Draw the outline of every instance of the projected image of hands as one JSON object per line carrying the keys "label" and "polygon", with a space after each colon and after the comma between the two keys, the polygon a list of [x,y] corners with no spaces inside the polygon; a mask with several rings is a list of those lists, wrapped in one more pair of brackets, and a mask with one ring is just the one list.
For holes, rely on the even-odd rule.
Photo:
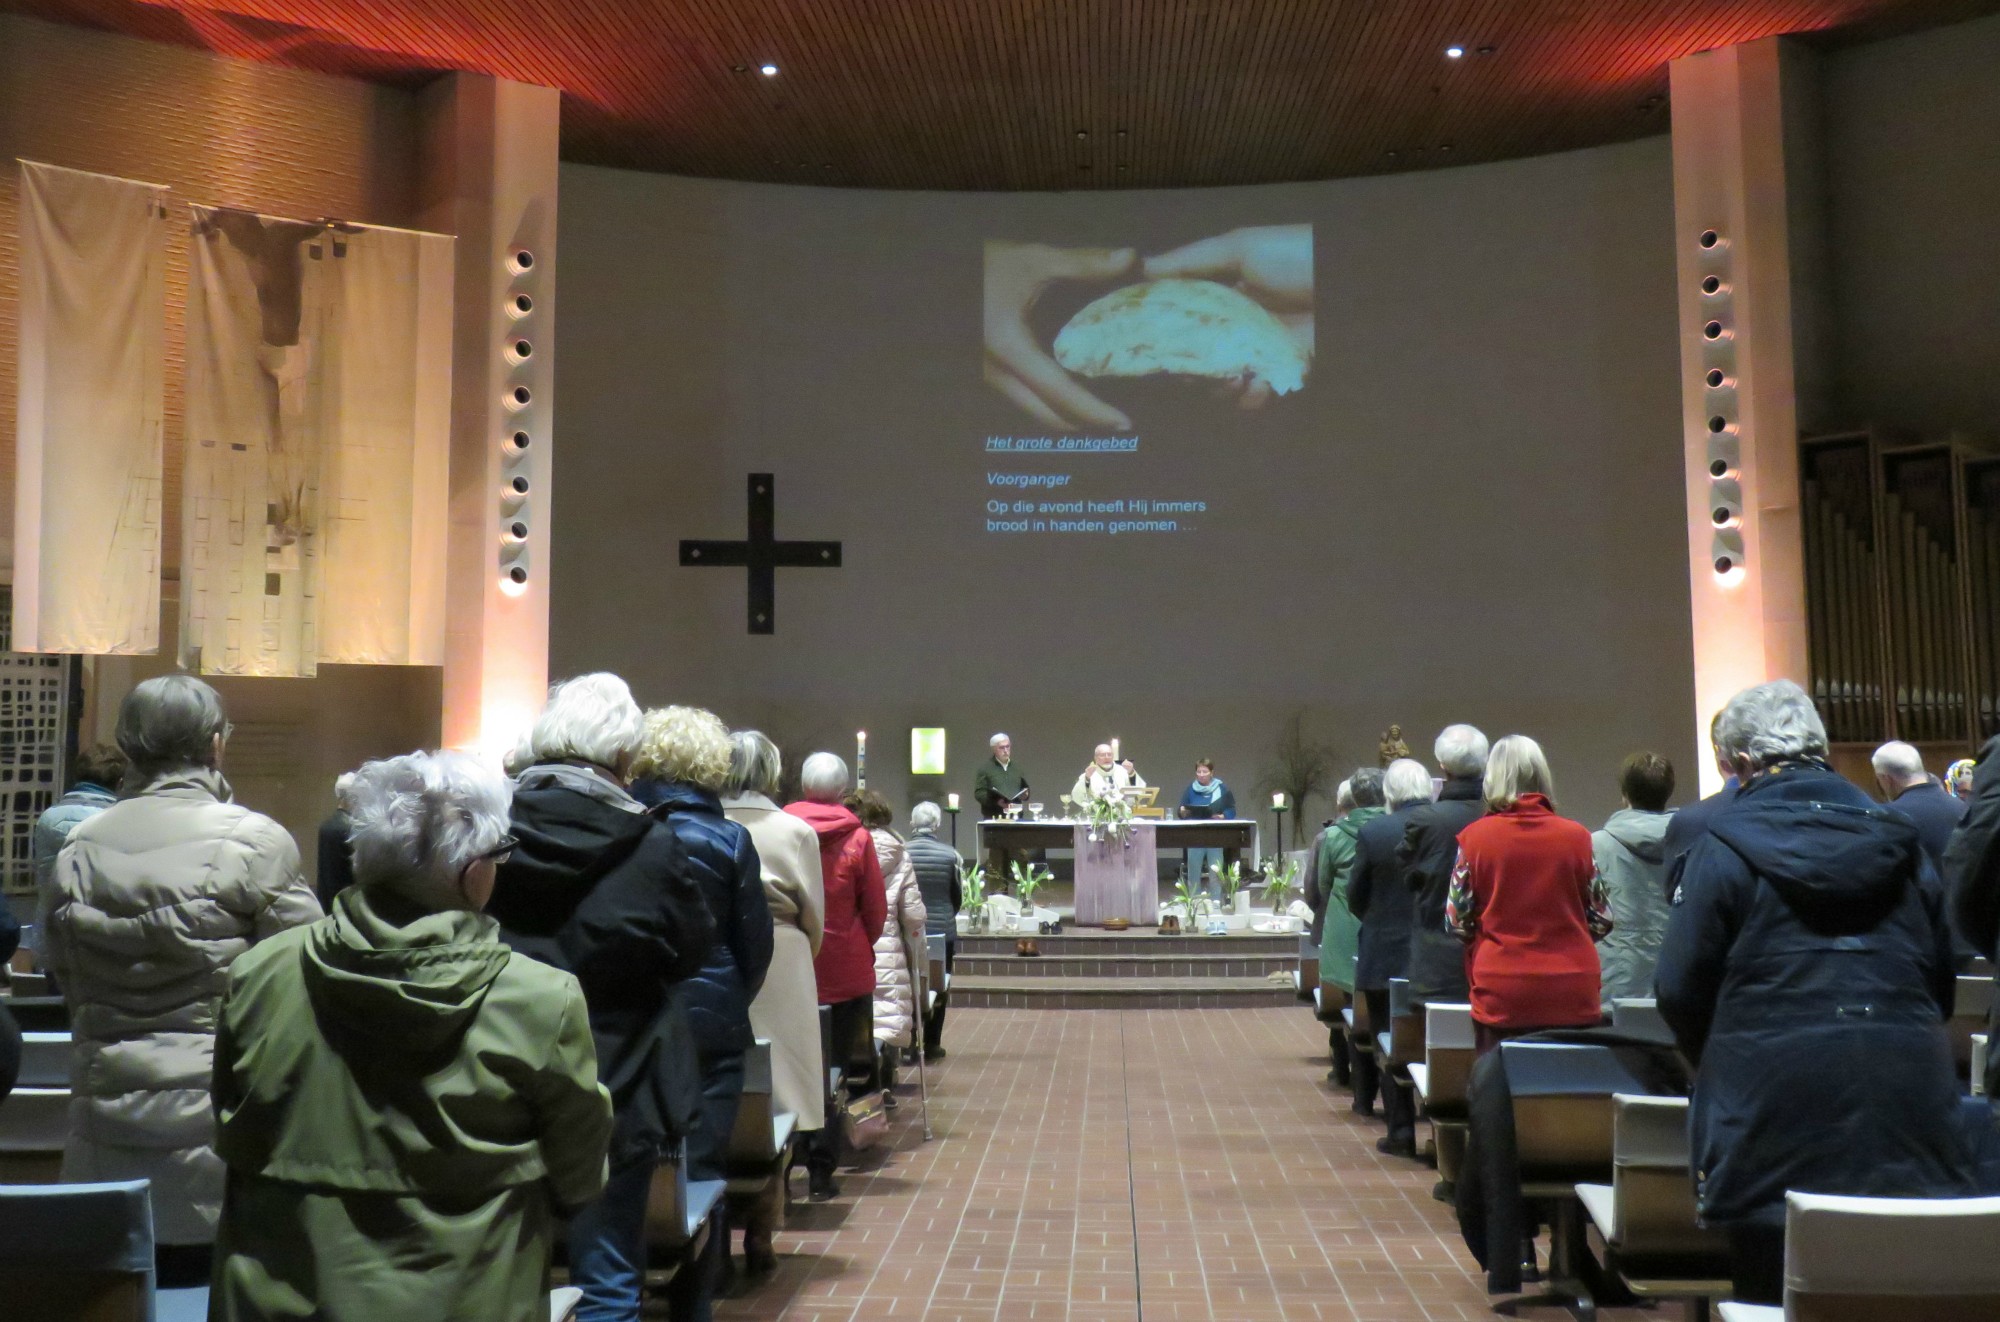
{"label": "projected image of hands", "polygon": [[[985,245],[984,329],[986,382],[1032,418],[1053,428],[1122,433],[1136,429],[1127,408],[1174,407],[1171,391],[1125,388],[1123,380],[1158,378],[1202,381],[1250,411],[1304,389],[1313,358],[1313,238],[1310,224],[1239,227],[1143,256],[1137,247],[1068,247],[993,239]],[[1116,390],[1118,405],[1102,397]]]}

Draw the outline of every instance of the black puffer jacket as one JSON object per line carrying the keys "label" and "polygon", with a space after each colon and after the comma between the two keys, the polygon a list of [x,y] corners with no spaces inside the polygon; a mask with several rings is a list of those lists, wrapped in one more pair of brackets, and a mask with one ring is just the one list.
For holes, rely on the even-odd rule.
{"label": "black puffer jacket", "polygon": [[613,1168],[656,1156],[668,1140],[687,1133],[700,1102],[700,1077],[691,1030],[670,992],[702,967],[715,929],[676,837],[601,771],[564,763],[531,767],[518,778],[512,806],[512,830],[520,844],[500,870],[486,913],[500,922],[502,939],[516,950],[573,973],[582,987],[591,1022],[601,1080],[612,1094],[616,1115],[610,1152]]}
{"label": "black puffer jacket", "polygon": [[1416,804],[1408,804],[1364,824],[1356,837],[1355,856],[1346,894],[1351,913],[1361,921],[1355,983],[1359,990],[1385,991],[1391,978],[1405,977],[1409,955],[1413,896],[1401,879],[1401,865],[1395,855]]}
{"label": "black puffer jacket", "polygon": [[1955,1075],[1944,1027],[1956,988],[1943,890],[1907,817],[1878,806],[1822,763],[1802,762],[1764,773],[1744,786],[1687,852],[1657,974],[1659,1008],[1697,1072],[1691,1110],[1691,1141],[1699,1209],[1706,1223],[1782,1222],[1786,1190],[1871,1196],[1952,1197],[1971,1193]]}
{"label": "black puffer jacket", "polygon": [[1436,801],[1418,805],[1409,816],[1397,855],[1405,883],[1413,893],[1411,944],[1407,973],[1413,994],[1418,1000],[1463,1001],[1469,996],[1465,945],[1445,924],[1445,906],[1458,851],[1457,834],[1485,813],[1481,776],[1447,778]]}

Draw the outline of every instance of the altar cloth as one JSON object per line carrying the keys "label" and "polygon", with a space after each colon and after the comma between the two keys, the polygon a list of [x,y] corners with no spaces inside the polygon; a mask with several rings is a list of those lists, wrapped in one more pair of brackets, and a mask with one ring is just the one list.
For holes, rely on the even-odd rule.
{"label": "altar cloth", "polygon": [[1159,915],[1157,830],[1151,823],[1135,822],[1125,832],[1106,831],[1103,840],[1090,841],[1088,825],[1074,827],[1075,887],[1075,922],[1080,926],[1101,926],[1107,919],[1124,918],[1136,925],[1157,925]]}

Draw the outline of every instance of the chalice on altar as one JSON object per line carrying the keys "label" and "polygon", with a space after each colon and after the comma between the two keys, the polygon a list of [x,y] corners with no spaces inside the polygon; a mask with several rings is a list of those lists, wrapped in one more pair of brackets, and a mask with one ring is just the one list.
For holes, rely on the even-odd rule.
{"label": "chalice on altar", "polygon": [[1029,820],[1039,821],[1042,816],[1045,804],[1038,802],[1032,802],[1027,805],[1027,813]]}

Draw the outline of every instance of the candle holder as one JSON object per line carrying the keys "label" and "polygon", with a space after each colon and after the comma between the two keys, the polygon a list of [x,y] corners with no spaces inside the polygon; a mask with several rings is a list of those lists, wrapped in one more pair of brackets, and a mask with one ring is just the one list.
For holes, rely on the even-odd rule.
{"label": "candle holder", "polygon": [[[1272,809],[1274,821],[1274,846],[1277,852],[1277,857],[1282,859],[1284,852],[1282,829],[1283,817],[1288,807],[1282,802],[1273,802]],[[1267,861],[1266,868],[1270,866]]]}
{"label": "candle holder", "polygon": [[949,815],[951,824],[951,841],[954,851],[958,849],[957,840],[958,820],[961,808],[958,804],[948,802],[944,810]]}

